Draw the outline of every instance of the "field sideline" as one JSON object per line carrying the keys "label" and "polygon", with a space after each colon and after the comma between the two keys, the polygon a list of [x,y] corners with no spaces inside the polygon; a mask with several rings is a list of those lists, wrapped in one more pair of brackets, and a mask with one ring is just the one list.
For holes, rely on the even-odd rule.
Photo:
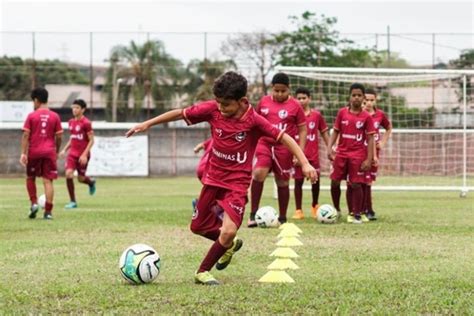
{"label": "field sideline", "polygon": [[[193,284],[193,274],[210,245],[209,241],[192,234],[188,228],[191,215],[191,200],[199,194],[200,185],[194,177],[130,179],[98,179],[97,196],[88,196],[86,187],[75,182],[79,208],[70,212],[62,209],[68,198],[64,178],[55,182],[56,194],[53,221],[29,220],[27,195],[23,178],[0,179],[0,314],[103,313],[134,314],[244,314],[415,314],[474,314],[474,192],[470,192],[467,198],[461,199],[458,192],[374,192],[374,202],[380,221],[361,225],[353,225],[342,222],[334,225],[321,225],[308,218],[296,224],[304,231],[300,239],[305,245],[292,248],[301,256],[293,261],[302,269],[288,272],[295,280],[295,284],[262,284],[257,282],[273,259],[269,255],[276,247],[278,229],[248,229],[244,223],[239,235],[244,239],[244,246],[226,270],[212,272],[222,285],[215,288]],[[119,274],[118,262],[121,253],[127,246],[139,242],[146,243],[154,247],[162,257],[161,273],[156,282],[145,286],[128,285]],[[278,205],[273,199],[271,182],[266,183],[262,205]],[[322,190],[320,202],[330,203],[330,192]],[[304,191],[305,205],[309,203],[309,191]],[[290,217],[295,207],[291,198],[289,210]],[[38,181],[39,195],[43,184]]]}

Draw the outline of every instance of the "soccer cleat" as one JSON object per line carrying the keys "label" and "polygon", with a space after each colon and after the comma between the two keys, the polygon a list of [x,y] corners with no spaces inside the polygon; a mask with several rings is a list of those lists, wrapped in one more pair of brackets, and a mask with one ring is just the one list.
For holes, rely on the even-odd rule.
{"label": "soccer cleat", "polygon": [[349,213],[347,217],[347,223],[353,223],[354,219],[354,216],[353,215]]}
{"label": "soccer cleat", "polygon": [[377,220],[377,218],[375,212],[368,212],[367,214],[367,218],[371,221]]}
{"label": "soccer cleat", "polygon": [[70,209],[77,208],[77,203],[73,201],[70,202],[65,205],[65,209]]}
{"label": "soccer cleat", "polygon": [[53,218],[53,217],[51,213],[44,213],[43,219],[46,220],[52,220]]}
{"label": "soccer cleat", "polygon": [[89,185],[89,193],[90,195],[94,195],[96,191],[96,181],[97,180],[93,179],[91,185]]}
{"label": "soccer cleat", "polygon": [[212,275],[209,271],[206,271],[197,273],[196,271],[195,276],[195,282],[196,284],[209,285],[219,285],[219,283]]}
{"label": "soccer cleat", "polygon": [[39,210],[39,205],[37,204],[32,204],[30,208],[30,211],[29,218],[32,219],[36,218],[36,215]]}
{"label": "soccer cleat", "polygon": [[317,213],[319,206],[317,203],[315,206],[312,206],[311,211],[311,217],[313,218],[317,218]]}
{"label": "soccer cleat", "polygon": [[300,220],[304,219],[304,214],[302,210],[301,209],[297,209],[292,217],[292,219],[295,219]]}
{"label": "soccer cleat", "polygon": [[247,226],[249,228],[254,228],[258,226],[257,222],[255,220],[255,214],[250,214],[250,217],[248,221]]}
{"label": "soccer cleat", "polygon": [[363,222],[360,215],[355,215],[353,218],[353,219],[352,223],[355,224],[362,224]]}
{"label": "soccer cleat", "polygon": [[235,238],[232,245],[222,256],[218,261],[216,264],[216,269],[218,270],[222,270],[226,268],[230,263],[233,256],[242,246],[243,245],[243,241],[239,238]]}
{"label": "soccer cleat", "polygon": [[362,222],[369,222],[369,218],[365,215],[367,214],[362,214],[360,217]]}

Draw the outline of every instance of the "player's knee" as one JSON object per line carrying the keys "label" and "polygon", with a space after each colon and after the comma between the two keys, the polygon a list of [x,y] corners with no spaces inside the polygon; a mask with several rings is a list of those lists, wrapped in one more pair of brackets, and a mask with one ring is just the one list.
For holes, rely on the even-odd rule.
{"label": "player's knee", "polygon": [[66,178],[71,179],[72,179],[74,175],[73,170],[66,170],[65,174]]}
{"label": "player's knee", "polygon": [[84,183],[85,179],[85,177],[80,175],[78,177],[78,181],[82,183]]}
{"label": "player's knee", "polygon": [[256,181],[263,182],[265,179],[267,175],[267,173],[262,170],[255,169],[253,173],[253,179]]}
{"label": "player's knee", "polygon": [[237,230],[229,227],[227,228],[222,227],[221,230],[219,238],[220,238],[221,243],[225,246],[232,244],[232,242],[236,236]]}

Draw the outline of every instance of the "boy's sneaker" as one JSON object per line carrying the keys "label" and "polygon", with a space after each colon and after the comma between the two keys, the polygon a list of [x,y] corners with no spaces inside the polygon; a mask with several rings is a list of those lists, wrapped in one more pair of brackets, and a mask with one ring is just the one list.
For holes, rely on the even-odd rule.
{"label": "boy's sneaker", "polygon": [[300,220],[304,219],[304,214],[302,210],[301,209],[297,209],[292,217],[292,219],[295,219]]}
{"label": "boy's sneaker", "polygon": [[73,201],[70,202],[65,205],[65,209],[72,209],[77,208],[77,203]]}
{"label": "boy's sneaker", "polygon": [[311,217],[313,218],[317,218],[317,213],[319,206],[317,203],[315,206],[312,206],[311,211]]}
{"label": "boy's sneaker", "polygon": [[29,218],[32,219],[36,218],[36,215],[39,210],[39,205],[37,204],[32,204],[30,208]]}
{"label": "boy's sneaker", "polygon": [[44,220],[52,220],[53,218],[52,214],[50,213],[45,213],[43,217]]}
{"label": "boy's sneaker", "polygon": [[206,271],[197,273],[196,271],[195,276],[195,282],[196,284],[211,285],[219,285],[219,283],[212,275],[209,271]]}
{"label": "boy's sneaker", "polygon": [[353,218],[353,219],[352,223],[355,224],[362,224],[363,222],[360,215],[355,215]]}
{"label": "boy's sneaker", "polygon": [[243,245],[243,241],[239,238],[235,238],[232,245],[222,256],[218,261],[216,264],[216,269],[218,270],[222,270],[226,268],[230,263],[233,256],[242,246]]}
{"label": "boy's sneaker", "polygon": [[97,180],[93,179],[91,184],[89,186],[89,193],[90,195],[94,195],[96,191],[96,181]]}
{"label": "boy's sneaker", "polygon": [[361,217],[362,222],[369,222],[369,219],[366,214],[363,214],[359,217]]}
{"label": "boy's sneaker", "polygon": [[371,221],[377,220],[377,218],[375,212],[368,212],[367,214],[367,218]]}
{"label": "boy's sneaker", "polygon": [[349,213],[347,217],[347,223],[353,223],[354,221],[354,217],[353,215]]}

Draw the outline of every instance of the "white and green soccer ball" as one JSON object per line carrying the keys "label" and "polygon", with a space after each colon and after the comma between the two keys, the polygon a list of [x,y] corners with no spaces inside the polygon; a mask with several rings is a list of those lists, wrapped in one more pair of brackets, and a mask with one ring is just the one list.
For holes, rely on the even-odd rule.
{"label": "white and green soccer ball", "polygon": [[327,204],[323,204],[318,208],[317,213],[317,221],[321,223],[328,224],[334,223],[337,221],[338,217],[337,210],[331,205]]}
{"label": "white and green soccer ball", "polygon": [[278,222],[278,218],[276,210],[273,207],[269,206],[264,206],[257,210],[255,217],[255,220],[258,226],[264,228],[277,227],[279,223]]}
{"label": "white and green soccer ball", "polygon": [[143,244],[136,244],[127,248],[122,254],[119,261],[119,266],[122,276],[129,282],[133,284],[141,284],[150,283],[157,278],[160,272],[160,268],[161,262],[159,254],[150,246]]}

